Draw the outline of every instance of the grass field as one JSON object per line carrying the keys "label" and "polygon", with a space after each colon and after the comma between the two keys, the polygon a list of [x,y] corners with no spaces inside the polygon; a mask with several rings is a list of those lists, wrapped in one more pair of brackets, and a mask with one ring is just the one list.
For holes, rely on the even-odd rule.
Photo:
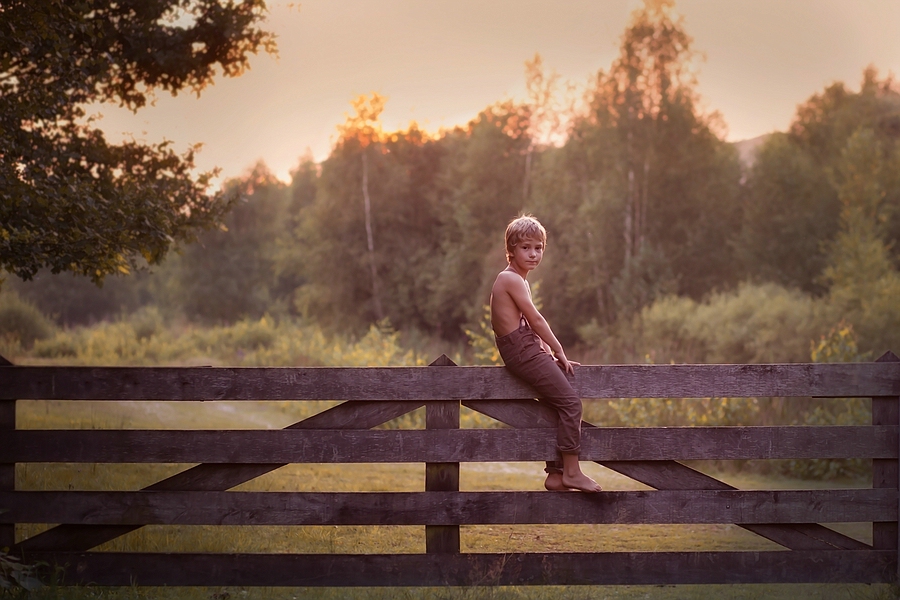
{"label": "grass field", "polygon": [[[502,599],[594,598],[770,598],[795,600],[810,598],[882,599],[896,597],[896,589],[889,586],[837,585],[641,586],[473,588],[243,588],[57,588],[51,585],[25,596],[36,599],[91,598],[210,600],[317,598]],[[219,552],[417,553],[425,551],[424,527],[332,527],[147,526],[98,548],[102,551]],[[776,550],[780,547],[733,525],[567,525],[497,526],[462,526],[462,552],[535,552]],[[154,428],[197,429],[280,428],[326,408],[331,403],[245,402],[176,403],[19,401],[17,419],[18,428]],[[424,464],[363,464],[329,465],[289,465],[241,486],[236,490],[273,491],[419,491],[424,489]],[[183,469],[189,465],[18,464],[17,490],[135,490]],[[461,465],[460,486],[462,490],[542,490],[542,463],[469,463]],[[766,478],[754,472],[720,471],[713,474],[742,489],[795,489],[838,486],[859,487],[870,485],[867,481],[828,482],[827,486],[808,481]],[[584,463],[585,470],[608,490],[647,489],[643,485],[593,463]],[[835,529],[871,543],[871,524],[834,524]],[[17,538],[28,537],[46,526],[17,525]]]}

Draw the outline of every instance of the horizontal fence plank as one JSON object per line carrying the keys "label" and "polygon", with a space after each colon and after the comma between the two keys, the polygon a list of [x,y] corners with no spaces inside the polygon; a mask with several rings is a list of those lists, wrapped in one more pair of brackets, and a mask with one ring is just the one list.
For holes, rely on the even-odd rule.
{"label": "horizontal fence plank", "polygon": [[592,494],[568,492],[354,492],[350,493],[286,492],[0,492],[0,523],[72,523],[102,525],[399,525],[552,524],[696,524],[720,523],[755,524],[897,521],[898,491],[883,489],[834,489],[820,490],[735,491],[731,490],[615,491]]}
{"label": "horizontal fence plank", "polygon": [[[0,399],[147,400],[424,400],[521,399],[533,397],[531,390],[501,367],[463,367],[440,369],[418,367],[308,368],[145,367],[87,367],[13,366],[0,369]],[[807,396],[838,397],[900,396],[900,363],[872,363],[724,365],[622,365],[578,367],[572,384],[582,398],[727,397]]]}
{"label": "horizontal fence plank", "polygon": [[325,555],[113,553],[29,553],[28,560],[66,566],[62,583],[110,586],[325,586],[330,587],[389,586],[596,585],[723,584],[765,583],[880,583],[893,581],[897,565],[896,551],[844,551],[631,553],[469,554]]}
{"label": "horizontal fence plank", "polygon": [[[306,429],[213,431],[209,430],[21,430],[10,432],[0,442],[0,462],[177,463],[360,463],[533,461],[556,459],[556,432],[551,428],[534,429],[396,430],[318,430]],[[833,427],[684,427],[662,428],[583,428],[580,459],[602,461],[716,460],[844,458],[898,458],[898,426],[837,426]]]}

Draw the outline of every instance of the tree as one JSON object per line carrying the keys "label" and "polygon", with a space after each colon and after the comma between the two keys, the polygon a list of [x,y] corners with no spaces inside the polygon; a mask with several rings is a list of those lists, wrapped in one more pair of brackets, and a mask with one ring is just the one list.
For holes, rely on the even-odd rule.
{"label": "tree", "polygon": [[619,57],[608,73],[599,75],[591,108],[600,121],[614,124],[618,131],[621,151],[619,161],[624,179],[623,235],[625,268],[630,269],[632,258],[642,251],[647,237],[649,198],[651,176],[656,177],[657,150],[662,126],[668,119],[670,110],[693,100],[689,74],[685,67],[692,57],[691,40],[678,21],[673,20],[669,11],[674,3],[670,0],[647,1],[644,8],[635,12],[623,36]]}
{"label": "tree", "polygon": [[249,53],[275,50],[273,36],[259,28],[265,12],[264,0],[123,0],[115,3],[92,0],[14,0],[0,4],[0,267],[27,281],[43,266],[54,272],[73,271],[100,283],[106,274],[131,271],[144,261],[157,264],[173,243],[191,241],[200,230],[215,225],[229,207],[224,195],[207,193],[212,172],[194,176],[193,149],[178,155],[168,142],[152,145],[135,142],[110,144],[87,116],[86,105],[95,102],[114,102],[135,111],[143,106],[157,89],[175,94],[186,88],[198,94],[220,70],[226,76],[239,76],[248,66]]}
{"label": "tree", "polygon": [[525,71],[526,87],[528,96],[529,120],[528,134],[530,141],[526,152],[525,165],[525,172],[523,184],[523,202],[528,203],[532,173],[532,164],[534,159],[535,151],[540,144],[548,145],[558,140],[563,131],[562,112],[558,109],[556,95],[560,75],[553,70],[548,74],[544,72],[542,56],[536,53],[533,59],[525,62]]}
{"label": "tree", "polygon": [[440,141],[444,153],[435,194],[439,220],[440,257],[428,299],[428,321],[439,324],[441,335],[447,339],[460,339],[464,333],[464,325],[480,322],[483,314],[482,306],[488,302],[490,286],[496,275],[505,266],[503,233],[507,223],[523,210],[522,189],[528,151],[531,144],[529,129],[531,112],[529,107],[506,101],[487,108],[466,126],[447,133]]}
{"label": "tree", "polygon": [[900,341],[900,309],[896,298],[900,295],[900,275],[884,241],[887,203],[887,194],[883,184],[886,172],[896,170],[900,165],[900,155],[890,157],[872,129],[860,128],[849,137],[833,172],[834,183],[840,202],[840,230],[828,247],[829,263],[822,274],[830,285],[828,302],[833,321],[849,321],[859,333],[863,348],[880,353],[893,347]]}
{"label": "tree", "polygon": [[292,287],[283,283],[276,270],[279,241],[291,221],[288,217],[289,193],[287,187],[275,178],[264,164],[259,163],[244,177],[226,182],[225,189],[237,198],[233,208],[225,218],[223,228],[202,232],[197,243],[191,244],[173,261],[166,264],[169,277],[167,295],[160,300],[185,314],[189,319],[211,323],[233,322],[246,317],[257,318],[268,312],[283,312],[287,310]]}
{"label": "tree", "polygon": [[370,108],[369,99],[362,96],[355,104],[358,113],[340,128],[341,136],[329,156],[314,172],[311,166],[294,172],[294,190],[306,189],[304,196],[308,202],[298,216],[298,225],[282,246],[279,268],[283,274],[301,283],[295,293],[295,307],[302,315],[312,317],[325,326],[345,332],[364,333],[374,321],[387,317],[393,326],[408,328],[429,328],[423,313],[428,300],[428,284],[436,275],[433,264],[439,248],[438,222],[433,201],[441,150],[435,140],[412,123],[406,131],[382,132]]}
{"label": "tree", "polygon": [[736,153],[718,134],[717,116],[700,113],[690,66],[693,55],[692,42],[680,19],[672,14],[672,1],[648,1],[634,13],[622,39],[619,55],[607,71],[599,71],[585,110],[571,121],[567,144],[540,159],[545,171],[535,178],[535,210],[551,231],[560,232],[548,244],[548,281],[544,288],[546,313],[564,337],[574,336],[578,327],[595,318],[600,326],[609,326],[622,318],[629,318],[656,298],[669,293],[685,294],[697,299],[715,288],[734,284],[728,235],[738,224],[738,190],[740,169]]}
{"label": "tree", "polygon": [[[871,143],[877,144],[886,164],[900,160],[900,92],[892,78],[879,79],[876,69],[869,67],[864,71],[859,92],[852,92],[842,83],[836,83],[813,95],[799,107],[788,132],[771,136],[763,145],[747,180],[740,237],[735,238],[736,249],[748,274],[757,279],[777,282],[820,294],[825,291],[823,270],[830,261],[828,248],[840,229],[842,205],[838,180],[833,175],[843,169],[849,140],[861,130],[868,130]],[[884,168],[872,172],[884,194],[880,215],[884,221],[882,235],[895,259],[900,258],[900,174],[896,169]]]}
{"label": "tree", "polygon": [[737,255],[747,274],[753,279],[775,283],[813,293],[820,293],[824,290],[819,278],[826,263],[825,240],[833,239],[837,229],[838,198],[835,191],[813,158],[783,133],[774,133],[761,147],[746,182],[743,197],[743,211],[740,229],[734,240]]}
{"label": "tree", "polygon": [[371,200],[369,192],[369,146],[380,141],[381,129],[379,118],[384,106],[386,98],[374,92],[371,98],[360,96],[352,102],[356,114],[349,117],[345,125],[341,128],[342,138],[341,143],[345,144],[352,143],[358,144],[361,150],[362,176],[361,186],[364,204],[365,225],[367,240],[367,246],[371,277],[372,298],[375,314],[378,320],[384,319],[384,315],[379,290],[371,209]]}

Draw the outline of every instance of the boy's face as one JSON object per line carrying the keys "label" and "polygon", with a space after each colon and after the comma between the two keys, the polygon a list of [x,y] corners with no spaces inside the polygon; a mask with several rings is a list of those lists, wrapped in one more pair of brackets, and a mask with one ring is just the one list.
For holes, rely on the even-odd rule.
{"label": "boy's face", "polygon": [[521,240],[515,245],[512,255],[510,259],[510,263],[518,272],[529,272],[538,266],[541,261],[544,249],[544,242],[537,238],[528,237]]}

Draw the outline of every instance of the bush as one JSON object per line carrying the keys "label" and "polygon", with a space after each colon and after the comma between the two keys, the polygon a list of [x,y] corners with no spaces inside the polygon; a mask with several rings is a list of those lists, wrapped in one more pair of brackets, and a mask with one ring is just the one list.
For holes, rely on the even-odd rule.
{"label": "bush", "polygon": [[37,577],[38,564],[23,564],[20,559],[7,553],[0,549],[0,595],[12,598],[26,598],[28,594],[41,588],[43,584]]}
{"label": "bush", "polygon": [[145,340],[162,331],[164,325],[162,316],[158,308],[154,306],[146,306],[135,312],[127,321],[130,321],[138,340]]}
{"label": "bush", "polygon": [[900,289],[900,273],[893,271],[875,281],[868,281],[861,284],[855,289],[834,286],[829,294],[827,309],[832,324],[839,321],[843,323],[852,323],[855,337],[861,348],[877,357],[889,350],[900,353]]}
{"label": "bush", "polygon": [[757,424],[759,417],[759,401],[755,398],[623,398],[606,400],[593,400],[585,402],[584,419],[601,426],[624,427],[672,427],[695,426],[745,426]]}
{"label": "bush", "polygon": [[0,295],[0,337],[18,341],[23,348],[27,349],[33,346],[36,340],[46,339],[55,333],[56,328],[49,319],[45,316],[32,304],[22,300],[15,294],[7,292]]}
{"label": "bush", "polygon": [[52,338],[37,342],[30,354],[39,358],[56,359],[63,364],[106,365],[153,365],[172,364],[256,366],[367,366],[420,365],[425,363],[413,351],[401,347],[398,334],[386,324],[373,325],[367,334],[358,340],[349,340],[338,337],[329,338],[318,327],[289,319],[278,321],[268,316],[258,320],[247,319],[228,326],[206,327],[166,327],[155,310],[148,310],[127,319],[112,323],[101,323],[91,327],[58,331]]}
{"label": "bush", "polygon": [[[795,424],[810,426],[854,426],[872,424],[871,398],[834,398],[832,399],[820,399],[806,411],[795,419]],[[852,326],[842,322],[817,341],[811,344],[811,357],[814,362],[832,363],[837,362],[863,362],[871,359],[870,353],[861,353],[858,349],[856,336]],[[836,460],[819,459],[815,460],[787,460],[782,471],[792,476],[810,479],[832,479],[842,477],[858,477],[868,473],[872,462],[867,459],[856,459]]]}
{"label": "bush", "polygon": [[684,297],[670,297],[659,300],[643,310],[640,316],[639,350],[657,362],[730,363],[804,362],[809,360],[809,343],[826,329],[821,308],[815,299],[801,292],[773,284],[753,284],[745,283],[732,292],[714,294],[704,302],[699,303]]}
{"label": "bush", "polygon": [[40,358],[54,359],[75,357],[78,353],[78,348],[72,336],[64,331],[47,340],[37,341],[33,348],[33,355]]}

